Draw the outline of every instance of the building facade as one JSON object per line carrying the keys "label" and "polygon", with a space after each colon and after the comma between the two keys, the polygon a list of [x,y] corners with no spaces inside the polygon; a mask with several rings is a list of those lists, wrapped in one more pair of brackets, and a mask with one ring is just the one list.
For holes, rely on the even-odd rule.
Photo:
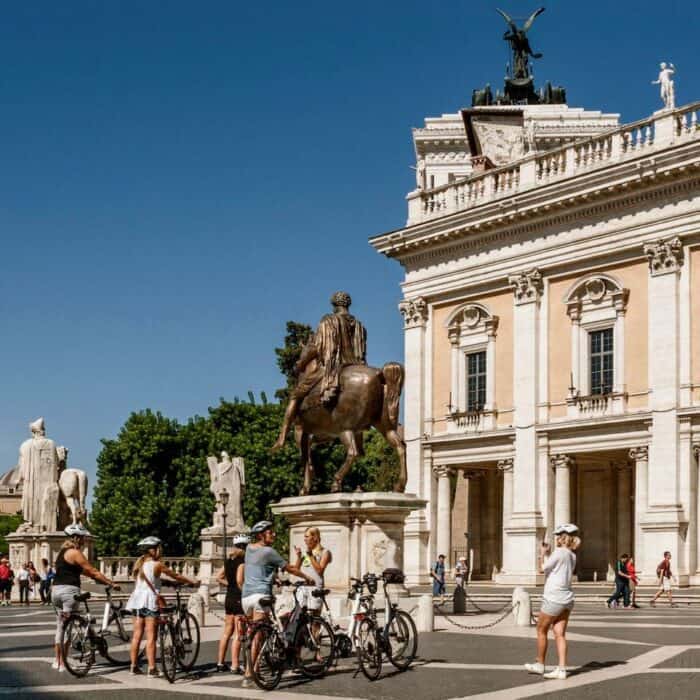
{"label": "building facade", "polygon": [[580,581],[608,578],[619,552],[633,552],[644,581],[652,581],[664,550],[670,550],[681,585],[700,582],[699,478],[700,422],[700,102],[678,109],[659,111],[646,120],[620,126],[616,116],[552,105],[476,108],[426,121],[425,128],[415,130],[417,188],[408,195],[409,218],[406,227],[372,238],[371,245],[406,269],[400,310],[405,320],[405,435],[408,451],[409,491],[428,501],[426,509],[410,516],[405,529],[405,567],[410,583],[426,582],[432,561],[442,552],[451,560],[471,550],[474,577],[510,584],[539,583],[537,552],[557,523],[576,522],[584,535],[577,568]]}
{"label": "building facade", "polygon": [[22,510],[21,502],[22,500],[22,486],[19,475],[19,468],[15,467],[8,471],[0,477],[0,514],[15,515]]}

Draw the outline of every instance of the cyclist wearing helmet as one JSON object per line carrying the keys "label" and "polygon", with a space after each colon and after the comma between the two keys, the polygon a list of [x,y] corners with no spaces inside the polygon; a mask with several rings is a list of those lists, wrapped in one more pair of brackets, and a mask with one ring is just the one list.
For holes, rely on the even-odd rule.
{"label": "cyclist wearing helmet", "polygon": [[74,596],[80,594],[80,579],[81,575],[87,576],[98,582],[111,586],[118,590],[119,586],[92,567],[82,552],[85,542],[85,538],[91,534],[82,524],[72,524],[65,528],[64,532],[68,539],[63,543],[55,562],[55,577],[53,581],[51,596],[51,601],[56,610],[57,618],[55,641],[55,660],[52,667],[60,672],[64,671],[63,658],[64,654],[60,644],[64,623],[73,611],[79,607],[79,603],[75,601]]}
{"label": "cyclist wearing helmet", "polygon": [[131,610],[134,617],[133,634],[130,652],[131,667],[129,671],[133,674],[141,674],[138,664],[139,647],[145,627],[146,635],[146,652],[149,678],[159,677],[161,673],[156,669],[156,623],[159,613],[159,603],[161,583],[161,574],[165,574],[176,581],[187,585],[198,586],[199,582],[180,575],[166,566],[160,561],[162,545],[160,538],[150,536],[139,542],[137,546],[142,554],[134,565],[133,574],[136,580],[136,585],[126,605],[126,610]]}
{"label": "cyclist wearing helmet", "polygon": [[239,661],[241,641],[244,631],[244,615],[241,600],[241,592],[244,576],[244,564],[245,550],[249,542],[248,535],[240,534],[233,537],[233,548],[223,566],[218,573],[216,579],[219,584],[226,585],[225,612],[225,623],[219,645],[216,670],[219,672],[227,670],[225,659],[229,642],[235,630],[235,635],[232,647],[232,657],[231,670],[236,673],[241,673]]}
{"label": "cyclist wearing helmet", "polygon": [[[267,616],[267,611],[259,603],[261,598],[272,595],[273,579],[278,569],[288,572],[305,580],[308,585],[314,585],[314,580],[302,572],[300,568],[285,561],[272,546],[276,538],[276,534],[270,521],[260,521],[251,528],[251,537],[253,541],[246,549],[245,558],[244,583],[242,593],[242,606],[245,614],[254,621],[262,619]],[[252,683],[250,666],[248,665],[242,687],[250,687]],[[257,650],[253,647],[252,654],[254,664],[257,656]]]}

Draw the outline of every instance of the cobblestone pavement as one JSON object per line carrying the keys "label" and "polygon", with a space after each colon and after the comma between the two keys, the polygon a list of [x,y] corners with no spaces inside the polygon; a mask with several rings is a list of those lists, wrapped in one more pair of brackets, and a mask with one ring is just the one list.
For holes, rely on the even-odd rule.
{"label": "cobblestone pavement", "polygon": [[[213,673],[220,622],[212,616],[203,630],[203,642],[198,665],[198,679],[181,678],[172,686],[164,680],[130,676],[125,670],[99,662],[87,678],[79,679],[51,670],[51,647],[55,622],[51,611],[36,606],[0,608],[0,696],[27,698],[63,697],[101,700],[166,698],[166,692],[193,699],[218,697],[311,700],[353,698],[390,700],[472,698],[495,700],[536,697],[561,700],[627,698],[656,700],[670,695],[676,700],[700,698],[700,605],[671,608],[664,604],[635,611],[607,610],[601,605],[579,604],[574,611],[570,628],[569,678],[565,681],[545,681],[522,671],[522,664],[534,656],[534,628],[514,628],[510,618],[489,629],[466,631],[450,623],[450,618],[436,617],[437,631],[420,636],[419,658],[411,670],[400,674],[386,668],[379,681],[370,683],[361,675],[355,677],[353,660],[344,660],[324,679],[309,682],[292,674],[284,678],[277,692],[264,693],[255,689],[242,689],[240,676]],[[460,616],[456,622],[482,626],[498,616],[494,614]],[[550,666],[556,662],[553,645],[547,658]]]}

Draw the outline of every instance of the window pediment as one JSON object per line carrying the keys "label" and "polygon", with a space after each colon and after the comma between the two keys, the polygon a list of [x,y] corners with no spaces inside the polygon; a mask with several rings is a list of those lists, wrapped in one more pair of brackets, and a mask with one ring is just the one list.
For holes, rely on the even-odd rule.
{"label": "window pediment", "polygon": [[499,317],[491,314],[485,306],[475,303],[468,303],[458,308],[450,315],[445,323],[448,329],[449,340],[454,344],[460,344],[460,340],[467,337],[485,333],[488,336],[495,336],[498,326]]}
{"label": "window pediment", "polygon": [[595,274],[575,282],[564,297],[564,302],[567,308],[567,313],[573,321],[581,320],[581,316],[585,313],[607,308],[611,310],[613,317],[617,314],[625,312],[629,296],[629,290],[625,288],[612,276],[603,274]]}

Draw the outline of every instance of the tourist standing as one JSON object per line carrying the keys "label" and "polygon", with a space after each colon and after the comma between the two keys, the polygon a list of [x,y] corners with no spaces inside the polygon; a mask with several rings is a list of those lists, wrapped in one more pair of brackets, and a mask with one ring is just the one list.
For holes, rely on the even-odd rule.
{"label": "tourist standing", "polygon": [[38,572],[35,566],[31,560],[28,565],[30,576],[30,589],[32,600],[33,601],[37,599],[37,595],[39,592],[39,585],[41,580]]}
{"label": "tourist standing", "polygon": [[625,608],[629,608],[630,602],[630,576],[628,572],[627,565],[629,558],[629,554],[622,553],[616,563],[615,570],[615,591],[606,602],[606,606],[609,608],[619,604],[621,597]]}
{"label": "tourist standing", "polygon": [[634,563],[634,559],[631,555],[627,562],[627,570],[629,577],[629,584],[631,600],[631,607],[637,609],[640,607],[636,601],[636,589],[638,584],[638,580]]}
{"label": "tourist standing", "polygon": [[50,605],[50,591],[51,583],[55,575],[55,571],[50,565],[48,559],[42,558],[41,563],[41,567],[38,573],[40,581],[39,588],[41,599],[43,605]]}
{"label": "tourist standing", "polygon": [[431,576],[433,580],[433,597],[440,596],[440,604],[444,604],[445,600],[445,554],[440,554],[437,559],[431,570]]}
{"label": "tourist standing", "polygon": [[132,612],[134,619],[130,655],[130,672],[135,675],[141,673],[138,664],[139,649],[145,628],[146,636],[146,654],[148,666],[147,678],[156,678],[162,675],[156,668],[156,625],[160,607],[165,603],[160,594],[162,573],[178,582],[195,587],[199,585],[199,581],[179,575],[160,561],[162,553],[162,543],[159,538],[151,536],[139,542],[137,546],[141,555],[134,565],[133,574],[136,580],[136,585],[125,607]]}
{"label": "tourist standing", "polygon": [[29,605],[30,575],[29,565],[26,561],[20,568],[17,574],[17,578],[19,589],[20,604],[24,604]]}
{"label": "tourist standing", "polygon": [[0,561],[0,605],[5,606],[11,605],[11,593],[13,581],[13,573],[7,558],[2,558]]}
{"label": "tourist standing", "polygon": [[232,647],[232,658],[230,670],[236,673],[242,672],[239,660],[241,648],[241,642],[245,629],[245,618],[242,606],[242,589],[244,578],[244,567],[245,550],[250,541],[248,535],[240,534],[233,537],[233,547],[216,578],[217,582],[226,586],[225,609],[225,617],[224,626],[219,644],[216,671],[220,672],[228,670],[225,663],[228,646],[232,636],[234,636]]}
{"label": "tourist standing", "polygon": [[308,527],[304,534],[304,552],[300,547],[295,547],[296,559],[294,566],[301,570],[303,574],[314,581],[313,586],[302,586],[295,592],[301,605],[305,605],[309,611],[321,610],[322,602],[321,598],[313,597],[313,590],[324,589],[324,578],[325,570],[332,560],[332,552],[321,545],[321,539],[320,530],[316,527]]}
{"label": "tourist standing", "polygon": [[465,556],[461,556],[458,560],[455,566],[455,582],[456,586],[460,587],[464,587],[467,582],[468,573],[468,569],[467,560]]}
{"label": "tourist standing", "polygon": [[664,558],[657,567],[656,573],[658,578],[658,583],[659,587],[655,595],[650,602],[651,607],[655,607],[655,602],[663,593],[667,594],[671,607],[678,607],[673,601],[671,581],[674,577],[671,570],[671,553],[667,550],[664,554]]}
{"label": "tourist standing", "polygon": [[81,551],[85,545],[85,538],[90,535],[89,531],[80,524],[71,524],[65,528],[64,532],[68,538],[63,544],[56,559],[56,573],[53,583],[51,601],[56,610],[57,622],[55,640],[55,660],[52,667],[60,672],[64,671],[63,653],[61,646],[61,640],[64,623],[79,606],[79,602],[75,600],[75,596],[80,594],[81,575],[89,577],[96,581],[112,587],[118,590],[119,586],[92,567]]}
{"label": "tourist standing", "polygon": [[[537,623],[537,659],[535,663],[526,663],[525,667],[528,672],[542,675],[546,679],[564,680],[567,676],[566,664],[567,654],[566,630],[570,614],[574,606],[574,594],[572,588],[572,579],[576,564],[576,557],[574,552],[580,545],[581,539],[577,536],[578,528],[572,523],[555,528],[556,546],[554,552],[546,558],[544,546],[540,558],[540,570],[546,577],[541,606]],[[553,628],[558,657],[558,664],[550,673],[545,673],[545,662],[548,643],[549,628]]]}

